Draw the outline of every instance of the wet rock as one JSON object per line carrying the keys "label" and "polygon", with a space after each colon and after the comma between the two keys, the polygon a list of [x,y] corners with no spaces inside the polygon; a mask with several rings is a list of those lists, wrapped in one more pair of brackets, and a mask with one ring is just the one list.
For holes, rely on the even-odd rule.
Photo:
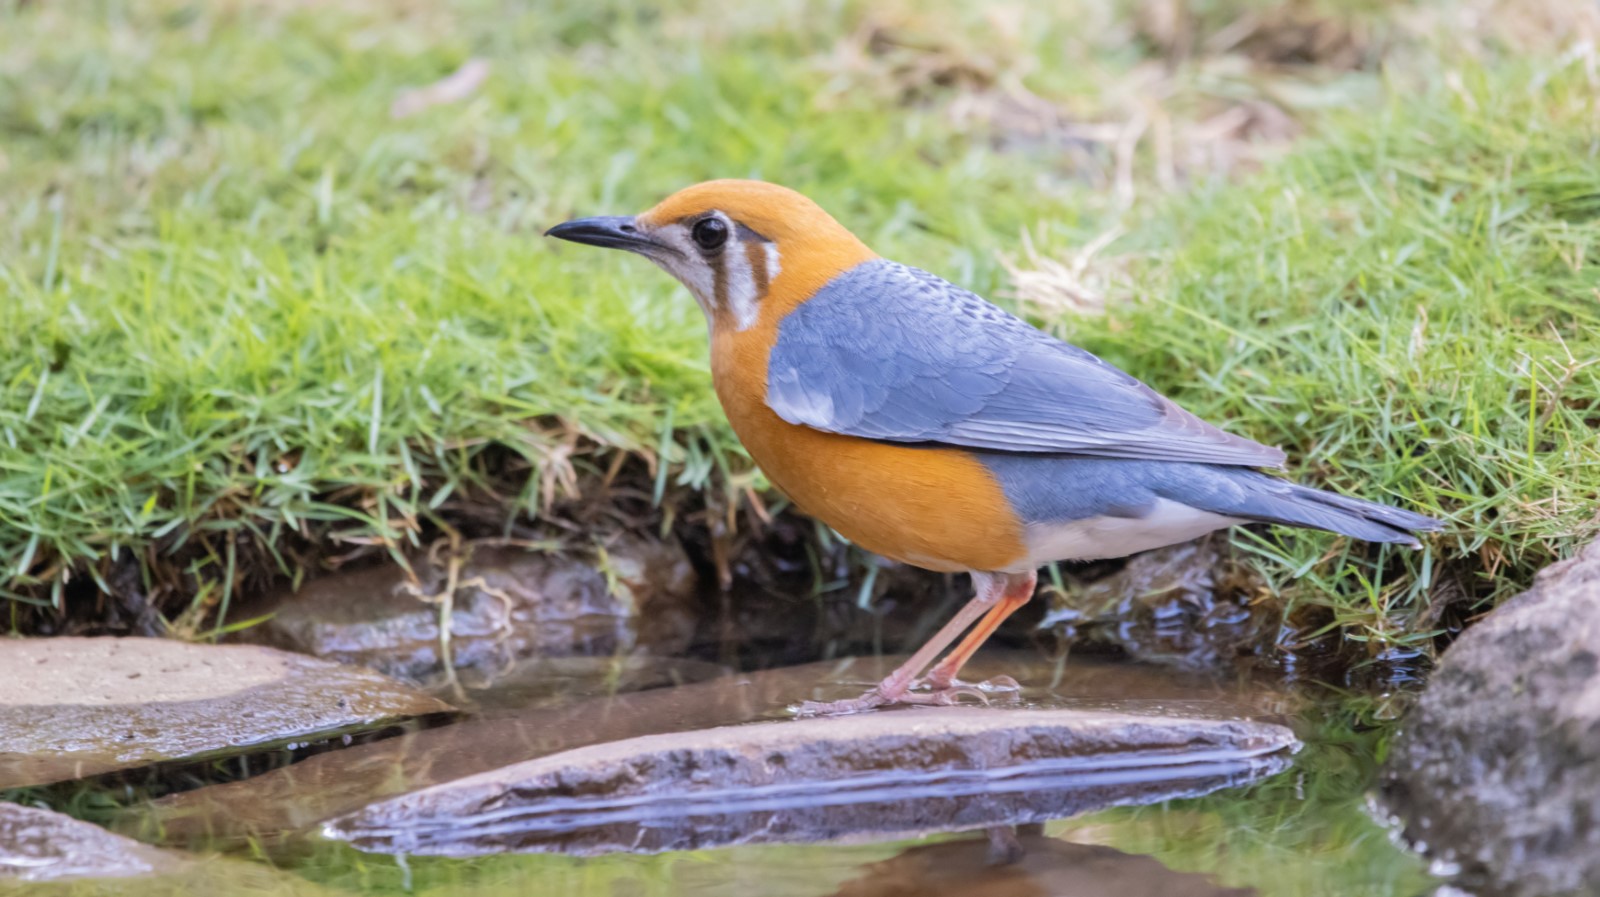
{"label": "wet rock", "polygon": [[[503,545],[470,542],[464,545],[454,577],[451,652],[455,667],[489,671],[529,656],[613,655],[641,648],[664,655],[681,651],[692,637],[697,614],[697,577],[686,555],[677,544],[621,535],[593,555],[564,554]],[[277,615],[240,635],[242,640],[277,646],[345,663],[360,664],[396,677],[420,682],[440,672],[439,605],[452,580],[450,559],[413,561],[414,583],[398,565],[338,573],[311,580],[296,593],[284,592],[266,599],[262,608]]]}
{"label": "wet rock", "polygon": [[7,879],[34,882],[81,878],[122,877],[171,870],[179,863],[179,855],[143,844],[56,812],[0,802],[0,881]]}
{"label": "wet rock", "polygon": [[314,741],[411,717],[452,711],[449,705],[371,672],[262,647],[204,645],[149,638],[64,638],[0,641],[0,749],[0,789],[50,783],[175,760],[212,759],[287,741]]}
{"label": "wet rock", "polygon": [[[250,842],[274,851],[293,850],[297,837],[323,820],[353,811],[373,801],[557,753],[639,736],[788,718],[787,705],[800,700],[832,700],[857,694],[887,673],[902,658],[889,657],[846,660],[722,677],[685,686],[578,701],[564,706],[544,706],[528,712],[467,721],[329,753],[240,782],[216,785],[164,798],[131,814],[120,826],[139,837],[177,844]],[[1215,678],[1143,665],[1075,660],[1065,665],[1041,660],[1036,652],[984,651],[966,669],[975,680],[1007,673],[1025,683],[1019,706],[1223,720],[1282,721],[1297,708],[1290,696],[1239,677]]]}
{"label": "wet rock", "polygon": [[324,832],[365,850],[389,853],[458,856],[513,852],[663,852],[739,844],[829,840],[864,833],[948,831],[1069,816],[1092,809],[1202,794],[1281,770],[1296,740],[1284,727],[1245,721],[1196,720],[1076,710],[946,707],[791,720],[642,736],[527,761],[380,802],[329,823]]}
{"label": "wet rock", "polygon": [[1209,537],[1133,555],[1121,570],[1085,584],[1074,585],[1058,598],[1042,625],[1052,627],[1069,640],[1078,636],[1117,646],[1136,659],[1194,669],[1222,669],[1273,636],[1276,614],[1265,614],[1269,607],[1252,602],[1261,584],[1229,555],[1225,537]]}
{"label": "wet rock", "polygon": [[1423,850],[1459,868],[1462,883],[1483,895],[1572,895],[1600,893],[1600,541],[1543,572],[1532,587],[1465,632],[1445,653],[1428,687],[1404,723],[1385,768],[1382,800],[1404,823],[1404,835]]}
{"label": "wet rock", "polygon": [[835,897],[1105,897],[1151,897],[1155,895],[1181,895],[1185,897],[1249,897],[1255,890],[1221,887],[1203,875],[1171,870],[1152,857],[1128,854],[1106,846],[1078,844],[1026,832],[1015,839],[1017,855],[1008,862],[995,862],[989,840],[964,839],[914,847],[890,859],[869,865],[862,876],[842,884]]}

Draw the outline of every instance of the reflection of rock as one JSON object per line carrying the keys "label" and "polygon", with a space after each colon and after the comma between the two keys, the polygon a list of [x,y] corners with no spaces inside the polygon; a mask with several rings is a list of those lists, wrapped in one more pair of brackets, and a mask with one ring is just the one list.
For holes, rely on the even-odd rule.
{"label": "reflection of rock", "polygon": [[7,882],[24,882],[28,897],[82,897],[89,894],[104,897],[125,893],[133,897],[151,897],[158,894],[270,894],[276,897],[310,897],[329,893],[322,887],[261,865],[216,857],[201,857],[151,847],[56,812],[0,802],[0,890],[10,893]]}
{"label": "reflection of rock", "polygon": [[842,885],[835,897],[1247,897],[1255,891],[1221,887],[1202,875],[1172,871],[1151,857],[1126,854],[1108,847],[1072,843],[1038,835],[1023,835],[1018,839],[1023,854],[1014,862],[1000,865],[991,861],[989,840],[966,839],[916,846],[893,858],[867,866],[863,875]]}
{"label": "reflection of rock", "polygon": [[1573,558],[1543,571],[1534,586],[1464,633],[1444,655],[1431,682],[1398,736],[1385,770],[1384,801],[1404,821],[1407,839],[1461,867],[1463,881],[1478,893],[1509,895],[1595,894],[1600,891],[1600,541]]}
{"label": "reflection of rock", "polygon": [[[607,655],[643,647],[665,655],[681,650],[691,638],[696,617],[696,575],[678,544],[618,536],[596,558],[468,542],[457,573],[452,620],[452,655],[457,666],[490,669],[527,656]],[[396,565],[321,577],[267,602],[277,616],[242,637],[347,663],[361,664],[401,678],[422,679],[439,670],[438,606],[418,596],[441,597],[449,579],[447,564],[418,559],[412,563],[421,585],[413,585]]]}
{"label": "reflection of rock", "polygon": [[329,823],[326,832],[365,850],[405,854],[472,855],[521,851],[577,853],[672,851],[745,843],[811,842],[864,833],[953,830],[1063,817],[1102,807],[1197,795],[1279,771],[1296,741],[1283,727],[1255,722],[1135,716],[1083,710],[952,707],[871,713],[835,718],[792,720],[641,736],[530,760],[374,804]]}
{"label": "reflection of rock", "polygon": [[[212,786],[164,798],[125,822],[139,837],[162,837],[169,843],[239,843],[248,839],[277,851],[285,840],[325,819],[354,811],[370,802],[555,753],[644,735],[786,718],[785,705],[801,699],[828,700],[855,694],[887,673],[900,658],[888,657],[824,663],[724,677],[685,686],[610,696],[562,706],[547,706],[521,715],[476,719],[324,754],[239,782]],[[1281,719],[1292,707],[1283,693],[1255,689],[1234,679],[1223,681],[1149,666],[1075,661],[1061,668],[1031,652],[1010,654],[985,650],[966,669],[975,680],[1007,672],[1028,685],[1021,697],[1027,705],[1222,719]]]}
{"label": "reflection of rock", "polygon": [[99,878],[129,876],[169,870],[177,865],[179,856],[108,832],[94,825],[51,811],[0,802],[0,882],[9,877],[29,882],[94,877]]}
{"label": "reflection of rock", "polygon": [[0,788],[49,783],[172,760],[244,753],[251,748],[290,740],[311,741],[408,717],[451,711],[450,706],[369,671],[261,647],[200,645],[152,638],[96,639],[62,637],[7,642],[0,655],[0,765]]}
{"label": "reflection of rock", "polygon": [[1251,602],[1258,584],[1250,574],[1226,556],[1226,538],[1212,537],[1133,555],[1122,570],[1073,589],[1057,601],[1057,606],[1044,623],[1064,628],[1064,634],[1082,633],[1093,639],[1117,645],[1135,658],[1193,669],[1224,667],[1242,653],[1251,651],[1272,634],[1276,613],[1268,620],[1267,604],[1254,611]]}

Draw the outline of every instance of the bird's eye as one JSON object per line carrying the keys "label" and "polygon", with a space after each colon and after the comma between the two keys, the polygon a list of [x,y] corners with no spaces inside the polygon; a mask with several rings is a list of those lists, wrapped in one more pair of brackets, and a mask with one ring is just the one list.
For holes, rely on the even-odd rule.
{"label": "bird's eye", "polygon": [[728,228],[725,222],[715,217],[710,217],[697,222],[692,229],[692,236],[694,240],[702,250],[709,251],[714,250],[722,246],[728,240]]}

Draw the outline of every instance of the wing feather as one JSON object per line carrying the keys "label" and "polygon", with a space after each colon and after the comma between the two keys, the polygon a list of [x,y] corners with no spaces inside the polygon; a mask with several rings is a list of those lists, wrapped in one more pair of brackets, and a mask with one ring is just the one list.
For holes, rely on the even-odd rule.
{"label": "wing feather", "polygon": [[784,319],[769,361],[766,403],[785,421],[831,432],[892,442],[937,443],[1003,452],[1080,454],[1100,457],[1281,467],[1284,453],[1209,425],[1129,375],[1080,348],[1061,342],[975,295],[926,272],[879,258],[859,265],[836,278]]}

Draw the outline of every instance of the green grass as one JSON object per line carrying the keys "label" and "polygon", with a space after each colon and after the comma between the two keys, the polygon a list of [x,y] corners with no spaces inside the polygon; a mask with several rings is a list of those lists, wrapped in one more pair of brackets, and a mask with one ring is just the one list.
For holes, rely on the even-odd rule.
{"label": "green grass", "polygon": [[[1294,476],[1447,516],[1452,530],[1422,556],[1378,555],[1327,537],[1285,534],[1250,546],[1285,562],[1264,564],[1293,607],[1322,603],[1352,636],[1406,641],[1435,625],[1428,605],[1446,571],[1479,597],[1498,600],[1595,529],[1600,408],[1597,276],[1585,249],[1600,237],[1600,164],[1586,61],[1515,52],[1453,57],[1384,79],[1368,71],[1278,78],[1192,62],[1169,73],[1160,107],[1182,129],[1245,97],[1280,96],[1315,132],[1258,173],[1177,167],[1178,190],[1156,189],[1175,172],[1146,147],[1120,195],[1113,147],[1054,130],[1028,134],[1002,100],[1024,86],[1074,124],[1121,123],[1151,47],[1131,33],[1119,6],[1086,3],[1052,17],[1038,10],[775,4],[715,14],[692,3],[665,13],[627,3],[443,7],[166,3],[37,3],[0,9],[0,591],[24,629],[78,595],[125,589],[127,571],[186,633],[215,624],[264,558],[293,575],[297,558],[272,555],[294,536],[402,547],[465,495],[532,515],[611,462],[605,452],[666,453],[665,477],[686,495],[746,482],[748,467],[710,395],[699,311],[665,276],[640,262],[548,243],[538,232],[571,215],[637,211],[684,184],[716,176],[760,176],[806,190],[882,252],[997,296],[1025,228],[1045,251],[1065,253],[1118,223],[1128,231],[1101,256],[1121,272],[1104,317],[1039,319],[1236,431],[1290,449]],[[398,90],[432,82],[474,55],[492,60],[494,73],[476,96],[396,122],[387,111]],[[518,455],[534,475],[510,478],[487,460],[490,446]],[[887,49],[868,39],[870,21],[895,26]],[[1354,113],[1323,108],[1357,97]]]}

